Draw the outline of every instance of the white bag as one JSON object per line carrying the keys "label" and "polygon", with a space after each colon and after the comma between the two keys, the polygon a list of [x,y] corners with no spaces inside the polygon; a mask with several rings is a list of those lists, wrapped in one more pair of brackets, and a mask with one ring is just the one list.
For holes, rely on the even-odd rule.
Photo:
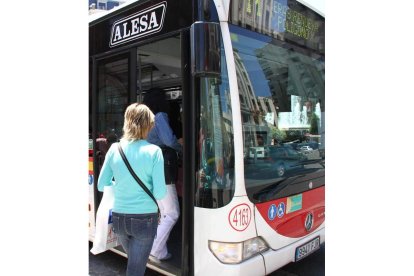
{"label": "white bag", "polygon": [[109,249],[118,246],[119,244],[116,234],[112,231],[112,210],[114,202],[114,195],[113,186],[105,186],[104,189],[103,196],[97,211],[95,233],[95,235],[92,250],[91,248],[90,252],[95,255],[104,252]]}

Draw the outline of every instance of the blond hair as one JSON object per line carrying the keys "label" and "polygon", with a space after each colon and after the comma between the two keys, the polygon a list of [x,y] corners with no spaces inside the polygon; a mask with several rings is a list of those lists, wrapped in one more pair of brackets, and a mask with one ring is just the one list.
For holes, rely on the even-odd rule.
{"label": "blond hair", "polygon": [[125,112],[124,119],[123,131],[124,135],[123,134],[123,139],[128,140],[135,140],[146,139],[149,132],[154,125],[154,115],[150,109],[146,105],[138,103],[135,103],[128,106]]}

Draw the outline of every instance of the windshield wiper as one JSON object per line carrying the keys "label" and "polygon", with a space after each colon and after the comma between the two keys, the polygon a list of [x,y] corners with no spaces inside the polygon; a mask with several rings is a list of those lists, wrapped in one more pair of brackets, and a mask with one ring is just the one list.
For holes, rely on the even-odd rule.
{"label": "windshield wiper", "polygon": [[293,183],[297,179],[301,177],[303,177],[307,175],[305,174],[300,174],[302,175],[297,175],[293,177],[290,178],[291,181],[290,182],[286,182],[282,184],[284,185],[279,185],[272,190],[271,191],[272,195],[274,195],[280,192],[281,191],[289,185]]}
{"label": "windshield wiper", "polygon": [[[271,184],[253,194],[253,198],[258,199],[256,200],[262,201],[266,199],[273,198],[275,194],[279,193],[281,191],[291,184],[297,179],[301,177],[306,176],[305,174],[300,174],[302,175],[298,175],[288,178],[286,178]],[[267,198],[262,198],[264,196]]]}
{"label": "windshield wiper", "polygon": [[260,197],[265,194],[267,194],[272,191],[272,190],[276,188],[281,184],[285,183],[290,178],[284,178],[268,185],[262,189],[254,193],[253,194],[253,198],[260,200]]}

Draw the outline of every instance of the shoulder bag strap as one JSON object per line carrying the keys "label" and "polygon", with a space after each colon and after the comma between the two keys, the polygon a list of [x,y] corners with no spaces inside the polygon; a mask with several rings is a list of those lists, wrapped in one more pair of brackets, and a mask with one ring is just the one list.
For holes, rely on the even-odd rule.
{"label": "shoulder bag strap", "polygon": [[120,143],[118,143],[118,148],[122,158],[131,174],[144,191],[151,197],[156,204],[158,209],[158,218],[160,218],[160,209],[156,200],[152,193],[150,191],[140,179],[133,170],[128,161],[123,151]]}

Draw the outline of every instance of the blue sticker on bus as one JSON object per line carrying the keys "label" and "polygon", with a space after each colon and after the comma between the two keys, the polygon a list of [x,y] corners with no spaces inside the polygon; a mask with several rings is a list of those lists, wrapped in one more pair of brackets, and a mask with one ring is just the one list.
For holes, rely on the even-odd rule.
{"label": "blue sticker on bus", "polygon": [[285,212],[285,206],[284,202],[283,202],[279,203],[279,204],[277,208],[277,214],[278,218],[284,217],[283,216]]}
{"label": "blue sticker on bus", "polygon": [[272,220],[270,221],[274,220],[275,216],[276,218],[276,206],[277,205],[273,204],[269,207],[268,212],[268,216],[269,220]]}
{"label": "blue sticker on bus", "polygon": [[88,177],[88,181],[89,185],[92,185],[94,181],[93,175],[89,174]]}

